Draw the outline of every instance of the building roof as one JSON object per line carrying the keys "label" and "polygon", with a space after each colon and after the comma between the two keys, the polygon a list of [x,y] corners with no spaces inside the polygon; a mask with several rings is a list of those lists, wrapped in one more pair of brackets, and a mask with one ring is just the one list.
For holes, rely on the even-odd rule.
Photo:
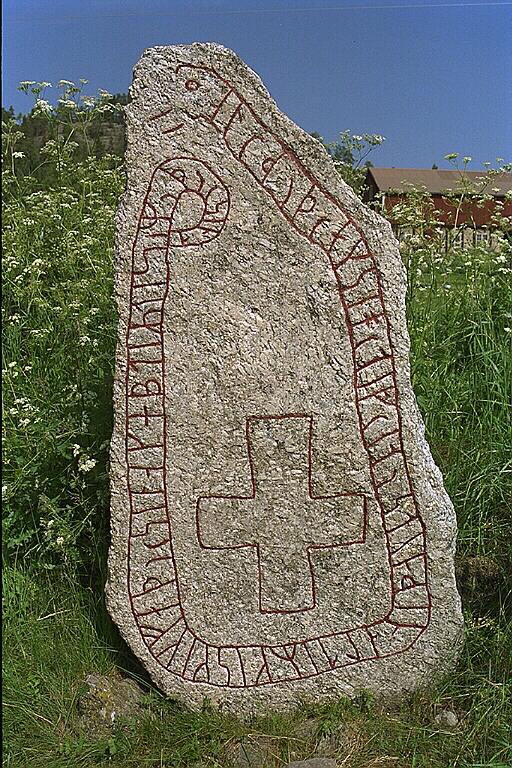
{"label": "building roof", "polygon": [[[368,167],[367,182],[373,181],[379,190],[386,192],[391,191],[404,192],[409,190],[413,187],[425,188],[431,194],[439,194],[460,191],[462,178],[470,182],[475,192],[482,191],[487,170],[469,171],[426,169],[380,168]],[[497,176],[492,178],[483,191],[496,197],[504,197],[506,193],[512,191],[512,173],[504,172]]]}

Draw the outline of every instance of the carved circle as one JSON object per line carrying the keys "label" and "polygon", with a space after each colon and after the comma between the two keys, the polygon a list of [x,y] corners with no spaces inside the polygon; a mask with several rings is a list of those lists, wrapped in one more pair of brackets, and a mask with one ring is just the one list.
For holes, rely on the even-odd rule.
{"label": "carved circle", "polygon": [[227,220],[230,206],[230,197],[229,190],[218,174],[202,161],[188,157],[178,157],[165,160],[155,169],[145,198],[139,224],[139,229],[155,231],[164,228],[170,246],[180,247],[206,244],[215,239],[222,231]]}

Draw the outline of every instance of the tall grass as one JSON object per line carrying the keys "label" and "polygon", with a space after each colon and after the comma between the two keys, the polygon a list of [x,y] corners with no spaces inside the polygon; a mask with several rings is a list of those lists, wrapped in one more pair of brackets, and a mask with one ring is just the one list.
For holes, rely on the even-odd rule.
{"label": "tall grass", "polygon": [[[5,125],[3,349],[4,545],[4,763],[11,768],[108,765],[129,766],[230,766],[235,743],[243,736],[247,744],[266,744],[268,766],[325,752],[354,768],[387,765],[403,768],[504,768],[512,763],[509,726],[512,721],[511,674],[510,524],[512,455],[512,251],[506,222],[500,222],[495,249],[444,252],[427,236],[415,235],[401,245],[408,273],[408,310],[413,384],[436,461],[441,468],[459,520],[458,574],[466,615],[466,644],[457,668],[446,680],[406,702],[379,704],[369,698],[304,709],[289,717],[272,717],[246,724],[210,711],[192,715],[155,692],[142,669],[120,639],[105,610],[102,593],[108,536],[107,448],[111,427],[111,397],[116,321],[112,296],[113,215],[125,179],[119,157],[75,159],[72,133],[57,130],[59,116],[42,107],[55,130],[43,152],[45,168],[30,175],[17,172],[16,126]],[[115,667],[138,678],[148,692],[145,715],[140,723],[116,727],[108,738],[94,739],[80,730],[76,704],[86,674],[109,674]],[[455,711],[460,722],[451,730],[436,724],[435,714],[444,708]],[[73,92],[77,109],[95,110],[95,103],[83,105],[79,88]],[[411,196],[409,214],[414,214],[415,201]]]}
{"label": "tall grass", "polygon": [[459,554],[491,557],[505,567],[510,554],[507,544],[512,503],[512,261],[510,245],[504,239],[500,248],[491,251],[481,248],[446,255],[438,254],[429,260],[415,259],[414,270],[409,269],[408,321],[412,347],[412,380],[436,460],[443,471],[445,483],[457,510],[459,529]]}
{"label": "tall grass", "polygon": [[[16,174],[16,144],[6,141],[7,162],[3,172],[3,225],[4,247],[2,320],[4,337],[2,371],[4,400],[3,423],[4,470],[2,492],[4,507],[4,556],[21,552],[33,562],[48,567],[82,560],[86,565],[98,530],[105,536],[107,497],[106,457],[111,425],[111,391],[115,337],[115,319],[112,298],[112,247],[114,206],[124,184],[120,158],[111,156],[75,161],[73,135],[63,138],[55,124],[55,135],[43,148],[45,172],[43,183],[38,177]],[[5,126],[8,137],[13,135],[12,126]]]}

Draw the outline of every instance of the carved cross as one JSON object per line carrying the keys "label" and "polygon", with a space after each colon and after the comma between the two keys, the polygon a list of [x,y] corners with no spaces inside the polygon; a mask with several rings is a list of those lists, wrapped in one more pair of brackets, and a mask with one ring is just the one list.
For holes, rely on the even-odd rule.
{"label": "carved cross", "polygon": [[315,550],[365,543],[366,536],[366,502],[363,494],[314,495],[312,488],[312,459],[313,417],[304,413],[270,417],[250,417],[246,423],[247,447],[251,474],[252,492],[250,496],[216,495],[199,497],[196,506],[197,536],[201,547],[215,550],[253,547],[257,557],[259,581],[259,607],[262,612],[299,612],[316,607],[315,571],[311,554]]}

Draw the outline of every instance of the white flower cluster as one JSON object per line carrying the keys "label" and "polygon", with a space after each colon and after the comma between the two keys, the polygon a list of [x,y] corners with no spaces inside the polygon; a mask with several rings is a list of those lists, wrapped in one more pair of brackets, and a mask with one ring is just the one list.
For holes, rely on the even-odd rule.
{"label": "white flower cluster", "polygon": [[34,115],[40,114],[43,115],[49,115],[52,113],[53,109],[52,105],[48,101],[44,99],[37,99],[34,108]]}
{"label": "white flower cluster", "polygon": [[17,420],[18,428],[24,428],[31,424],[35,424],[40,422],[41,418],[37,416],[38,408],[31,403],[27,397],[19,397],[14,399],[13,405],[8,410],[8,414]]}
{"label": "white flower cluster", "polygon": [[85,455],[79,458],[78,465],[78,470],[83,473],[86,473],[92,470],[96,465],[96,460]]}
{"label": "white flower cluster", "polygon": [[[54,539],[55,543],[58,547],[63,547],[65,541],[65,537],[57,530],[55,530],[55,524],[56,522],[54,518],[47,520],[42,519],[41,522],[42,526],[46,529],[45,532],[45,538],[52,540]],[[56,532],[59,535],[55,536]],[[57,524],[57,529],[59,527]]]}

